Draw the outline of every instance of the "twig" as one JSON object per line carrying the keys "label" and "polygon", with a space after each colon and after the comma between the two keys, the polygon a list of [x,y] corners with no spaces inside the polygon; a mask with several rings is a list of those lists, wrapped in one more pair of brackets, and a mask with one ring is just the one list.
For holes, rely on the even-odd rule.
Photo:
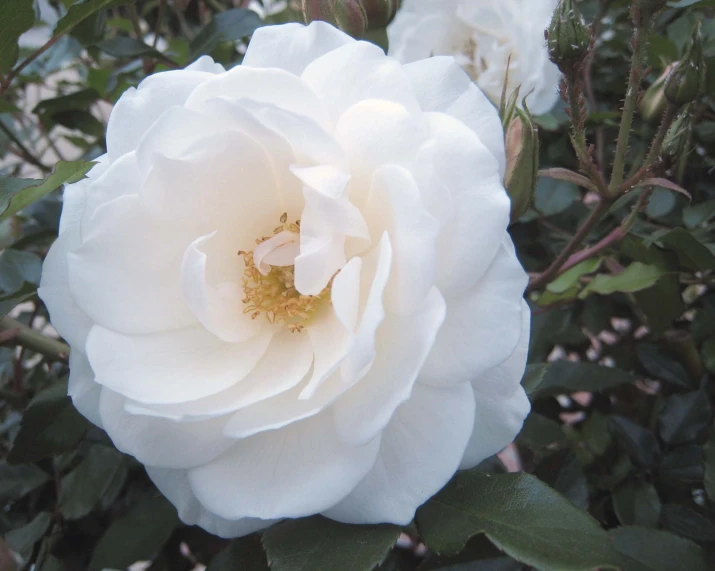
{"label": "twig", "polygon": [[14,79],[31,63],[46,51],[60,39],[64,35],[62,34],[51,38],[42,46],[28,57],[8,74],[0,86],[0,94],[5,93]]}
{"label": "twig", "polygon": [[51,168],[45,165],[36,157],[33,154],[13,132],[6,126],[2,120],[0,120],[0,129],[17,147],[23,159],[37,167],[44,172],[47,173],[51,172]]}
{"label": "twig", "polygon": [[164,19],[166,4],[167,0],[159,0],[157,19],[155,27],[153,43],[152,44],[152,48],[156,49],[161,30],[161,27]]}
{"label": "twig", "polygon": [[558,274],[562,267],[592,230],[609,210],[611,202],[605,198],[601,198],[595,209],[590,214],[584,223],[552,264],[541,274],[532,278],[527,288],[527,292],[535,290],[548,283]]}
{"label": "twig", "polygon": [[0,333],[11,330],[17,331],[13,339],[15,343],[21,346],[54,360],[66,361],[69,355],[70,347],[62,342],[44,335],[14,319],[7,317],[3,317],[0,321]]}

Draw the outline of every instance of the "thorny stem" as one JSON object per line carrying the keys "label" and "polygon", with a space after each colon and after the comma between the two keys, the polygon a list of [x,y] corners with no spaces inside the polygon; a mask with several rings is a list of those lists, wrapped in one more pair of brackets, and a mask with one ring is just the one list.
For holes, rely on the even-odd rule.
{"label": "thorny stem", "polygon": [[581,88],[581,82],[578,78],[580,74],[579,69],[575,69],[564,77],[564,87],[568,102],[570,118],[572,127],[570,138],[578,159],[582,171],[588,175],[602,196],[608,196],[607,185],[599,168],[593,161],[585,135],[585,119],[586,113]]}
{"label": "thorny stem", "polygon": [[635,108],[640,90],[643,62],[647,44],[646,40],[650,30],[651,22],[650,16],[642,17],[639,8],[632,6],[632,18],[635,24],[635,32],[633,40],[634,53],[631,62],[631,69],[621,119],[609,189],[610,196],[615,197],[619,192],[624,178],[625,166],[625,160]]}
{"label": "thorny stem", "polygon": [[657,133],[651,146],[644,165],[645,167],[650,168],[655,165],[659,157],[664,140],[669,129],[675,117],[678,108],[674,105],[669,103],[666,108]]}
{"label": "thorny stem", "polygon": [[583,224],[564,249],[549,267],[541,274],[532,278],[527,288],[527,292],[533,291],[550,282],[553,278],[557,276],[562,267],[604,215],[608,212],[611,204],[610,199],[602,198]]}
{"label": "thorny stem", "polygon": [[0,321],[0,332],[7,331],[15,331],[13,342],[32,351],[42,354],[51,359],[66,361],[69,355],[70,347],[64,343],[55,339],[48,337],[37,331],[32,329],[18,321],[8,317],[3,317]]}

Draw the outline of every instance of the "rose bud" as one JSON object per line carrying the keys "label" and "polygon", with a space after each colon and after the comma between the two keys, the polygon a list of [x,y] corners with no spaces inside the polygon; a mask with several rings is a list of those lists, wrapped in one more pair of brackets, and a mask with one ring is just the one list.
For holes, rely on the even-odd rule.
{"label": "rose bud", "polygon": [[547,42],[550,58],[559,68],[564,73],[572,69],[574,65],[581,63],[590,50],[591,38],[591,32],[573,0],[561,0],[553,16],[547,32]]}
{"label": "rose bud", "polygon": [[511,199],[511,223],[516,222],[526,210],[532,202],[536,187],[539,155],[539,146],[538,131],[528,110],[517,110],[507,129],[505,142],[507,158],[507,168],[505,178],[505,187]]}
{"label": "rose bud", "polygon": [[661,152],[662,156],[667,158],[673,163],[678,161],[688,150],[688,145],[693,124],[693,120],[692,105],[687,105],[679,112],[665,136]]}
{"label": "rose bud", "polygon": [[678,106],[685,105],[695,100],[703,89],[705,82],[705,64],[699,25],[694,31],[692,41],[688,48],[684,57],[670,74],[666,80],[664,89],[665,95],[668,101]]}
{"label": "rose bud", "polygon": [[302,10],[305,22],[309,23],[313,21],[324,21],[332,24],[354,37],[361,37],[365,34],[368,25],[368,21],[365,9],[360,0],[302,0]]}
{"label": "rose bud", "polygon": [[400,5],[400,0],[362,0],[362,4],[366,12],[369,28],[385,28],[394,18]]}
{"label": "rose bud", "polygon": [[642,117],[648,121],[659,121],[663,113],[667,103],[664,92],[664,87],[666,80],[675,67],[677,67],[677,62],[667,66],[661,75],[645,92],[639,104],[639,110]]}

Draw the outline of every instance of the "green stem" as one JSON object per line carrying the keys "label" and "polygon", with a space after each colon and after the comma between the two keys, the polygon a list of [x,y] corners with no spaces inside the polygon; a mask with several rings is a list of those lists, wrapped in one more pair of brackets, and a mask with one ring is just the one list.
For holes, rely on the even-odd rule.
{"label": "green stem", "polygon": [[18,321],[8,317],[3,317],[0,321],[0,332],[7,331],[14,331],[15,335],[13,341],[16,344],[54,360],[61,360],[66,361],[70,351],[70,347],[62,342],[44,335]]}
{"label": "green stem", "polygon": [[666,135],[676,116],[677,108],[675,105],[669,103],[666,108],[657,133],[652,143],[648,154],[644,166],[648,168],[652,167],[658,160]]}
{"label": "green stem", "polygon": [[609,189],[609,195],[613,197],[617,196],[623,183],[625,170],[625,159],[628,148],[632,123],[637,100],[639,95],[642,70],[645,58],[647,40],[651,22],[650,17],[646,17],[641,22],[638,9],[634,7],[635,34],[634,39],[634,52],[631,63],[631,69],[621,119]]}

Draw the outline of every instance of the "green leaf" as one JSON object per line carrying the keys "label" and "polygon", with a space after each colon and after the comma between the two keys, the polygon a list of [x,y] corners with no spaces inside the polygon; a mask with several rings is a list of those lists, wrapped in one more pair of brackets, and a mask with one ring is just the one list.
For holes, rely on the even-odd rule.
{"label": "green leaf", "polygon": [[616,437],[635,464],[641,467],[647,467],[652,466],[655,461],[659,448],[657,441],[653,433],[638,425],[624,417],[617,415],[613,415],[610,419],[610,426],[612,431]]}
{"label": "green leaf", "polygon": [[711,408],[706,394],[700,390],[685,394],[677,394],[668,398],[658,418],[661,438],[670,445],[682,444],[700,439],[705,433],[709,427],[711,415]]}
{"label": "green leaf", "polygon": [[676,361],[663,352],[657,345],[646,343],[637,344],[636,351],[639,360],[648,373],[655,378],[681,387],[692,388],[693,384],[685,368]]}
{"label": "green leaf", "polygon": [[126,460],[123,454],[112,448],[101,445],[96,445],[91,447],[87,455],[79,465],[62,480],[59,507],[65,518],[69,520],[78,519],[90,513],[114,482],[117,477],[126,476],[127,470]]}
{"label": "green leaf", "polygon": [[265,553],[263,549],[259,535],[255,534],[233,541],[213,559],[206,569],[206,571],[268,571],[268,566]]}
{"label": "green leaf", "polygon": [[27,524],[11,531],[6,534],[5,539],[10,547],[25,559],[29,558],[32,553],[34,546],[47,532],[50,526],[52,519],[51,513],[45,512],[41,512],[31,521]]}
{"label": "green leaf", "polygon": [[67,32],[100,10],[116,7],[135,1],[133,0],[84,0],[86,1],[74,4],[68,10],[66,15],[59,20],[53,32],[53,36],[57,37]]}
{"label": "green leaf", "polygon": [[223,42],[237,41],[252,34],[262,23],[261,19],[254,11],[242,8],[237,8],[214,14],[212,21],[199,32],[190,44],[190,54],[189,59],[193,60],[201,55],[209,54]]}
{"label": "green leaf", "polygon": [[663,528],[677,534],[699,542],[710,542],[715,541],[715,522],[706,516],[685,505],[673,504],[668,504],[663,506],[662,517],[662,524]]}
{"label": "green leaf", "polygon": [[631,480],[619,486],[613,493],[613,503],[616,514],[620,522],[624,525],[636,525],[648,528],[657,528],[660,517],[661,504],[659,496],[654,486],[645,482]]}
{"label": "green leaf", "polygon": [[14,65],[19,54],[18,41],[19,37],[33,26],[35,17],[33,0],[1,0],[0,5],[0,74],[6,74]]}
{"label": "green leaf", "polygon": [[564,181],[551,178],[542,177],[538,179],[533,205],[543,216],[551,216],[565,211],[575,202],[579,200],[581,196],[577,186],[571,182]]}
{"label": "green leaf", "polygon": [[704,455],[704,484],[707,495],[711,502],[715,502],[715,427],[714,425],[710,432],[707,444],[705,446],[703,451]]}
{"label": "green leaf", "polygon": [[288,520],[272,527],[263,534],[263,544],[266,550],[271,571],[333,571],[337,569],[344,571],[371,571],[385,559],[395,544],[400,534],[400,528],[392,525],[349,525],[340,523],[318,516],[297,520]]}
{"label": "green leaf", "polygon": [[583,299],[592,293],[604,295],[609,295],[618,292],[626,292],[630,293],[640,291],[652,287],[660,278],[664,273],[655,266],[643,264],[639,262],[634,262],[617,275],[610,275],[600,274],[595,277],[579,295],[579,298]]}
{"label": "green leaf", "polygon": [[675,486],[688,487],[694,484],[700,484],[704,479],[703,451],[702,447],[695,445],[685,445],[677,448],[667,453],[663,458],[660,464],[659,471],[660,478],[664,481]]}
{"label": "green leaf", "polygon": [[680,228],[676,228],[671,230],[662,230],[655,233],[647,240],[644,243],[649,246],[656,243],[667,249],[674,251],[678,257],[680,263],[690,270],[697,271],[706,271],[715,269],[715,256],[687,230]]}
{"label": "green leaf", "polygon": [[643,263],[656,266],[664,273],[653,287],[636,293],[635,297],[641,310],[646,314],[649,326],[656,334],[664,331],[669,328],[674,320],[680,317],[685,309],[681,294],[681,288],[678,275],[679,268],[677,257],[674,253],[655,248],[647,248],[642,240],[630,234],[622,242],[622,252],[630,258]]}
{"label": "green leaf", "polygon": [[45,180],[23,179],[8,177],[0,177],[0,222],[12,216],[21,210],[64,184],[70,184],[82,179],[95,163],[83,161],[66,162],[61,160],[55,167],[52,173]]}
{"label": "green leaf", "polygon": [[481,473],[471,470],[460,473],[439,493],[418,510],[416,520],[421,535],[426,545],[438,553],[446,555],[459,553],[471,537],[483,532],[498,547],[517,560],[541,569],[570,571],[600,569],[616,569],[620,558],[613,548],[606,533],[592,517],[532,475],[520,473],[498,475]]}
{"label": "green leaf", "polygon": [[610,530],[609,535],[615,547],[623,556],[623,571],[673,571],[680,569],[691,571],[708,571],[704,553],[700,547],[689,541],[667,532],[639,527],[624,526]]}
{"label": "green leaf", "polygon": [[571,268],[553,281],[547,285],[547,290],[556,294],[563,293],[575,286],[579,286],[579,279],[583,276],[597,271],[601,264],[601,258],[594,258],[584,261]]}
{"label": "green leaf", "polygon": [[547,366],[541,382],[536,387],[530,387],[530,396],[534,399],[557,394],[584,391],[593,392],[606,390],[621,385],[635,382],[635,377],[628,373],[619,369],[606,367],[591,363],[564,361],[555,361]]}
{"label": "green leaf", "polygon": [[564,445],[568,442],[560,424],[533,411],[526,419],[518,438],[519,442],[523,444],[533,451],[539,451],[553,444]]}
{"label": "green leaf", "polygon": [[37,292],[37,286],[31,283],[25,282],[17,291],[7,294],[0,295],[0,318],[4,317],[18,305],[35,297]]}
{"label": "green leaf", "polygon": [[33,112],[39,115],[50,117],[57,113],[72,110],[79,110],[86,111],[88,107],[100,98],[100,94],[92,88],[86,88],[69,94],[43,100],[33,108]]}
{"label": "green leaf", "polygon": [[0,503],[4,503],[8,501],[20,498],[39,487],[49,480],[49,476],[42,470],[33,464],[10,465],[3,461],[0,464]]}
{"label": "green leaf", "polygon": [[162,54],[150,46],[137,39],[126,36],[116,36],[116,37],[104,40],[96,44],[99,49],[105,53],[114,57],[119,58],[127,57],[132,58],[149,55],[154,56],[162,56]]}
{"label": "green leaf", "polygon": [[69,397],[64,396],[60,398],[45,398],[35,399],[24,413],[21,423],[19,432],[14,440],[12,449],[8,455],[8,462],[15,464],[36,461],[45,457],[72,449],[85,433],[88,424],[84,417],[75,409]]}
{"label": "green leaf", "polygon": [[5,99],[0,98],[0,113],[19,113],[20,109]]}
{"label": "green leaf", "polygon": [[144,56],[148,56],[168,63],[175,66],[176,64],[166,56],[154,48],[137,39],[126,36],[119,36],[104,40],[96,44],[96,47],[105,53],[116,58],[135,58]]}
{"label": "green leaf", "polygon": [[695,205],[688,206],[683,209],[683,222],[688,229],[693,229],[709,221],[715,214],[715,199],[711,199]]}
{"label": "green leaf", "polygon": [[544,458],[538,465],[534,472],[537,477],[568,499],[577,507],[584,510],[588,509],[589,499],[588,484],[581,464],[575,454],[569,450],[561,450]]}
{"label": "green leaf", "polygon": [[40,279],[42,264],[42,259],[37,255],[31,252],[9,248],[0,255],[0,290],[10,293],[15,292],[21,288],[25,283],[38,284]]}
{"label": "green leaf", "polygon": [[150,560],[163,546],[179,523],[175,508],[164,497],[152,497],[136,503],[127,515],[113,521],[96,546],[89,567],[89,571],[99,571],[106,568],[125,569],[137,561]]}

